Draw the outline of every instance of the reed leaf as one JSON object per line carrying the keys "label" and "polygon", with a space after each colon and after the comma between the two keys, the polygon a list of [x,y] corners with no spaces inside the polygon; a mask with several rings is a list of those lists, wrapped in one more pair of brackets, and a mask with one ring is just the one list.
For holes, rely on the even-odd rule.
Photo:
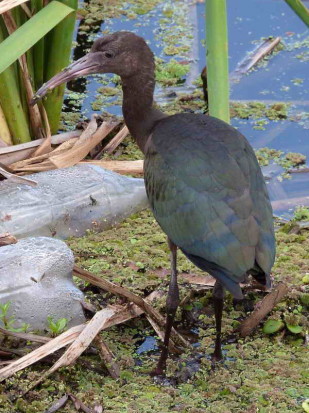
{"label": "reed leaf", "polygon": [[[22,104],[19,92],[19,84],[15,65],[12,65],[1,73],[0,74],[0,103],[8,125],[14,144],[20,143],[29,142],[31,138],[27,118],[23,110]],[[6,34],[5,28],[2,21],[0,21],[0,42],[5,38]]]}
{"label": "reed leaf", "polygon": [[229,85],[228,62],[228,46],[227,25],[226,4],[226,0],[206,0],[206,30],[207,60],[207,78],[209,111],[210,115],[229,122],[230,118],[229,111]]}
{"label": "reed leaf", "polygon": [[[21,80],[22,88],[25,92],[26,98],[26,107],[29,114],[31,128],[33,133],[36,138],[43,138],[43,125],[40,112],[37,105],[33,106],[30,103],[32,97],[34,93],[33,92],[31,81],[32,76],[29,71],[27,60],[31,61],[32,56],[29,54],[27,59],[25,54],[20,56],[19,60],[20,68]],[[17,25],[10,11],[3,13],[3,19],[7,29],[11,36],[17,29]],[[27,52],[30,53],[30,51]]]}
{"label": "reed leaf", "polygon": [[[51,78],[69,64],[72,44],[72,40],[76,18],[76,11],[63,19],[61,23],[56,26],[48,36],[46,40],[46,45],[47,53],[45,63],[45,81]],[[56,133],[58,129],[63,101],[65,85],[61,85],[56,88],[49,94],[44,102],[44,106],[46,110],[49,121],[52,134]],[[78,0],[59,0],[72,9],[77,10],[78,4]]]}
{"label": "reed leaf", "polygon": [[[43,85],[44,81],[44,52],[45,38],[41,38],[33,47],[33,61],[35,62],[34,69],[34,82],[35,90],[37,90]],[[34,13],[37,13],[44,7],[43,0],[31,0],[31,6]]]}
{"label": "reed leaf", "polygon": [[307,26],[308,28],[309,26],[309,11],[307,7],[303,4],[301,0],[285,0],[286,2],[293,10],[302,20]]}
{"label": "reed leaf", "polygon": [[31,47],[67,16],[74,11],[73,9],[60,2],[54,0],[46,6],[20,27],[10,36],[5,39],[0,45],[0,53],[1,57],[0,66],[0,74],[6,69]]}

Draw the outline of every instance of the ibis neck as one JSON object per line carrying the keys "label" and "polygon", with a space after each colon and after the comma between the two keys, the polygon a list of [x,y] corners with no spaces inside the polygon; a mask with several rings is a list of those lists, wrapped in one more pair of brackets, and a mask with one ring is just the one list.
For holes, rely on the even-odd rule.
{"label": "ibis neck", "polygon": [[155,84],[154,75],[150,69],[148,73],[139,73],[128,78],[122,78],[123,100],[123,104],[122,108],[125,122],[131,134],[136,141],[140,149],[145,153],[145,144],[157,121],[167,116],[159,110],[154,108],[153,103],[153,97]]}

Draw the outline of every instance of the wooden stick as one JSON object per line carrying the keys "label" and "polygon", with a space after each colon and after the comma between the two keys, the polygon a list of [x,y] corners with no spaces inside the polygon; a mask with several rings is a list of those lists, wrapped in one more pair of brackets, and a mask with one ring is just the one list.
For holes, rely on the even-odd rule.
{"label": "wooden stick", "polygon": [[46,343],[52,340],[50,337],[41,336],[33,334],[28,333],[16,332],[9,331],[2,328],[0,328],[0,333],[2,333],[4,335],[13,337],[29,341],[40,343]]}
{"label": "wooden stick", "polygon": [[230,74],[230,82],[235,83],[239,81],[241,77],[254,67],[258,62],[273,51],[276,46],[280,43],[281,39],[279,36],[275,38],[271,38],[266,40],[254,50],[254,51],[244,58],[244,60],[238,64],[236,69]]}
{"label": "wooden stick", "polygon": [[94,340],[94,342],[98,348],[101,358],[107,369],[112,378],[116,379],[119,378],[120,374],[120,370],[118,365],[115,360],[115,357],[109,348],[103,340],[98,334],[97,336]]}
{"label": "wooden stick", "polygon": [[[159,326],[163,329],[165,329],[165,321],[163,317],[151,306],[141,297],[133,293],[127,289],[123,287],[117,285],[99,277],[75,265],[73,269],[74,274],[80,278],[109,292],[113,294],[119,295],[134,303],[142,309],[154,322],[154,324]],[[173,329],[171,336],[178,341],[181,345],[188,346],[189,344],[182,336]]]}
{"label": "wooden stick", "polygon": [[85,160],[78,163],[84,164],[97,165],[103,168],[116,172],[120,174],[136,174],[143,175],[144,171],[143,170],[143,160],[127,161],[105,160]]}
{"label": "wooden stick", "polygon": [[[85,323],[71,328],[54,339],[23,333],[13,333],[0,328],[1,333],[23,339],[28,339],[31,341],[41,342],[45,344],[18,360],[11,362],[9,366],[0,370],[0,380],[11,376],[16,372],[29,366],[40,360],[48,355],[69,344],[76,338],[85,327]],[[104,325],[106,329],[114,325],[117,325],[142,314],[144,311],[135,305],[130,303],[124,307],[122,306],[109,306],[108,311],[114,314],[107,319]],[[151,301],[160,295],[160,292],[154,291],[147,297],[146,301]]]}
{"label": "wooden stick", "polygon": [[0,174],[12,182],[14,182],[18,184],[23,184],[28,185],[33,187],[37,186],[37,182],[33,180],[21,177],[11,173],[12,172],[8,172],[7,170],[0,166]]}
{"label": "wooden stick", "polygon": [[8,366],[0,370],[0,382],[14,374],[16,372],[25,368],[39,360],[54,352],[72,342],[80,333],[84,329],[85,325],[84,324],[72,328],[50,341],[46,343],[37,349],[17,360],[13,362]]}
{"label": "wooden stick", "polygon": [[241,337],[247,337],[269,313],[282,298],[287,294],[288,290],[287,285],[283,283],[279,283],[277,286],[256,305],[255,309],[247,319],[242,322],[239,329]]}
{"label": "wooden stick", "polygon": [[124,126],[114,137],[104,148],[103,151],[107,153],[107,154],[111,154],[126,137],[128,136],[129,132],[127,126]]}
{"label": "wooden stick", "polygon": [[[38,146],[40,146],[45,139],[38,139],[33,141],[17,145],[4,147],[5,148],[0,148],[0,162],[5,165],[10,165],[18,162],[24,160],[29,157]],[[81,130],[72,131],[63,133],[58,135],[53,135],[51,138],[51,145],[57,145],[62,143],[73,138],[76,138],[80,136],[82,132]]]}

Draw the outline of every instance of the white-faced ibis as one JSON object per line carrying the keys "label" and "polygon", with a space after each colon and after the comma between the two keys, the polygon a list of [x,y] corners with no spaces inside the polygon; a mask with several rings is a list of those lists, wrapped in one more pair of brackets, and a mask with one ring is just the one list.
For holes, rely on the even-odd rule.
{"label": "white-faced ibis", "polygon": [[177,277],[176,254],[178,248],[199,268],[206,271],[216,279],[213,296],[217,332],[213,359],[221,359],[221,324],[224,293],[225,288],[237,299],[243,298],[239,283],[244,281],[247,274],[251,274],[260,283],[270,287],[270,272],[275,258],[275,245],[272,210],[264,180],[253,149],[244,136],[228,124],[216,118],[200,114],[184,113],[168,116],[153,106],[153,98],[155,83],[153,54],[143,38],[129,32],[117,32],[96,40],[88,54],[72,64],[48,81],[37,93],[36,99],[42,97],[49,89],[77,77],[97,73],[114,73],[121,77],[123,92],[123,115],[130,132],[145,155],[144,172],[146,189],[153,213],[163,231],[167,234],[171,255],[171,276],[167,301],[167,318],[164,344],[156,370],[156,374],[161,374],[166,366],[169,338],[179,300]]}

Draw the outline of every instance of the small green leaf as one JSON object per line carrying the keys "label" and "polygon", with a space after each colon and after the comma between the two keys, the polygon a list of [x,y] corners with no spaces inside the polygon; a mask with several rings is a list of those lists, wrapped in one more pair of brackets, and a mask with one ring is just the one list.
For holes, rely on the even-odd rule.
{"label": "small green leaf", "polygon": [[299,334],[302,330],[302,326],[296,325],[286,324],[288,325],[286,325],[289,331],[294,334]]}
{"label": "small green leaf", "polygon": [[67,319],[65,318],[60,318],[62,319],[58,320],[57,325],[58,323],[58,328],[59,330],[63,330],[66,327],[67,323]]}
{"label": "small green leaf", "polygon": [[263,328],[263,332],[266,334],[272,334],[280,330],[284,327],[284,323],[280,320],[276,320],[270,319],[265,322]]}

